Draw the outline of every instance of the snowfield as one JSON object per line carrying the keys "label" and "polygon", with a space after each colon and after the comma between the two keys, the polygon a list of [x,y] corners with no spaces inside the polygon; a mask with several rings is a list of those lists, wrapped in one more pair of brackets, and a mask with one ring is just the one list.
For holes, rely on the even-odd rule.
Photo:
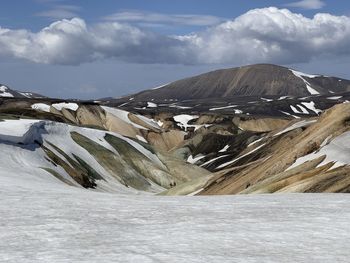
{"label": "snowfield", "polygon": [[15,262],[348,262],[350,255],[348,241],[350,237],[350,196],[339,194],[254,195],[250,196],[178,197],[142,196],[101,193],[50,182],[39,184],[29,181],[14,180],[1,172],[0,179],[2,187],[0,193],[0,262]]}
{"label": "snowfield", "polygon": [[[0,121],[0,262],[147,262],[318,262],[349,262],[350,254],[348,241],[350,240],[350,194],[285,194],[263,195],[209,196],[158,196],[126,188],[110,178],[106,170],[86,150],[75,143],[69,134],[73,132],[77,132],[113,152],[118,153],[104,138],[106,133],[112,134],[126,142],[159,166],[163,165],[156,155],[135,141],[114,133],[47,121],[22,119]],[[47,140],[56,145],[71,158],[75,154],[88,163],[107,180],[106,185],[101,181],[95,190],[81,188],[62,168],[57,167],[46,159],[44,151],[31,142],[36,139]],[[325,141],[320,151],[332,157],[340,147],[343,160],[349,157],[348,148],[343,145],[349,138],[349,133],[344,133],[339,140]],[[51,167],[64,176],[74,187],[64,183],[39,167]],[[280,132],[310,125],[314,120],[298,122]],[[178,117],[179,121],[187,124],[191,115]],[[262,144],[246,154],[250,154],[265,145]],[[190,162],[202,157],[198,155],[187,160]],[[125,118],[125,114],[119,111],[114,113]],[[227,144],[220,152],[228,151]],[[18,145],[25,140],[28,144]],[[104,191],[110,190],[114,189],[113,193]],[[229,155],[224,155],[216,158],[222,158]]]}

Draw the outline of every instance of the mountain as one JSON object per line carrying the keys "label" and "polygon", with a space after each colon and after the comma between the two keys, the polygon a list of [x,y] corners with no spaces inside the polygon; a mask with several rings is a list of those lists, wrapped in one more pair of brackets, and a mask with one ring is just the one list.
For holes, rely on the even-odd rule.
{"label": "mountain", "polygon": [[311,103],[304,103],[300,109],[317,111],[315,115],[307,114],[296,116],[284,115],[280,117],[273,116],[249,115],[232,112],[207,112],[185,113],[180,109],[176,112],[168,111],[145,113],[131,112],[120,109],[89,102],[69,101],[55,101],[47,99],[3,99],[0,109],[0,167],[9,174],[15,173],[19,175],[55,179],[70,186],[92,188],[104,192],[130,193],[145,192],[169,195],[206,194],[236,194],[261,192],[270,193],[281,191],[288,192],[350,192],[349,167],[349,133],[350,103],[346,101],[339,102],[329,109],[321,110]]}
{"label": "mountain", "polygon": [[[341,193],[350,193],[350,106],[348,93],[341,94],[309,96],[303,98],[283,96],[248,97],[238,105],[227,105],[231,101],[222,99],[218,106],[217,99],[193,100],[189,107],[172,100],[164,106],[151,101],[136,102],[134,106],[111,107],[105,102],[98,103],[86,101],[39,98],[0,98],[0,210],[1,240],[7,240],[0,254],[5,261],[18,262],[60,262],[106,261],[125,262],[172,261],[201,262],[207,255],[210,261],[232,262],[232,255],[243,260],[248,258],[259,263],[262,258],[269,261],[284,262],[287,257],[292,262],[315,257],[346,262],[349,257],[347,246],[349,223],[348,209],[350,197]],[[344,233],[334,240],[334,233]],[[295,195],[290,193],[321,193]],[[283,109],[281,116],[274,115]],[[315,239],[315,231],[321,238]],[[329,251],[329,239],[333,243]]]}
{"label": "mountain", "polygon": [[22,92],[10,89],[10,88],[5,85],[1,84],[0,85],[0,99],[1,97],[8,98],[45,98],[42,95],[30,92]]}
{"label": "mountain", "polygon": [[136,100],[156,100],[173,99],[182,100],[195,99],[218,98],[224,98],[238,96],[264,96],[268,95],[283,96],[303,96],[323,94],[330,94],[350,91],[350,81],[335,77],[328,77],[320,75],[310,75],[280,66],[268,64],[259,64],[235,68],[218,70],[192,77],[176,81],[166,85],[132,95],[127,97]]}

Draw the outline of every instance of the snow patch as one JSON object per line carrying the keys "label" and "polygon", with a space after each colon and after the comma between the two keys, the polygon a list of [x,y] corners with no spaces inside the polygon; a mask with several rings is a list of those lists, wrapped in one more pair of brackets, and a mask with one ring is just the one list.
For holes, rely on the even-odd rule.
{"label": "snow patch", "polygon": [[274,101],[272,100],[274,99],[270,99],[261,97],[261,100],[268,102]]}
{"label": "snow patch", "polygon": [[142,126],[132,122],[129,118],[129,116],[128,118],[129,112],[127,111],[115,108],[113,108],[106,106],[101,106],[106,112],[114,116],[131,125],[135,127],[135,128],[142,129],[146,129],[146,128]]}
{"label": "snow patch", "polygon": [[209,109],[209,111],[213,111],[225,109],[238,107],[236,106],[238,105],[230,105],[228,106],[218,107]]}
{"label": "snow patch", "polygon": [[34,103],[36,104],[32,104],[31,107],[32,109],[45,112],[50,112],[50,105],[48,105],[44,103]]}
{"label": "snow patch", "polygon": [[188,122],[195,119],[198,119],[199,117],[198,115],[194,115],[180,114],[182,115],[177,115],[172,118],[178,123],[178,125],[186,131],[187,131],[187,128],[192,127],[196,127],[199,125],[189,125]]}
{"label": "snow patch", "polygon": [[328,100],[337,100],[342,98],[344,96],[334,96],[330,97],[327,97]]}
{"label": "snow patch", "polygon": [[80,106],[76,103],[69,103],[61,102],[63,103],[58,103],[52,104],[52,108],[53,107],[57,110],[61,111],[63,108],[68,109],[74,111],[76,111],[79,107]]}
{"label": "snow patch", "polygon": [[291,116],[297,119],[300,119],[300,117],[295,115],[293,115],[287,112],[283,111],[280,110],[280,112],[286,115]]}
{"label": "snow patch", "polygon": [[294,164],[288,168],[288,170],[293,168],[310,160],[313,160],[319,157],[326,155],[326,159],[320,164],[317,166],[321,166],[327,163],[332,162],[336,162],[332,169],[343,165],[350,164],[350,132],[346,132],[330,141],[330,137],[326,138],[322,144],[319,150],[305,156],[298,158]]}
{"label": "snow patch", "polygon": [[230,145],[227,145],[220,150],[218,151],[221,152],[226,152],[230,147]]}
{"label": "snow patch", "polygon": [[14,97],[13,94],[12,95],[9,91],[8,93],[9,88],[3,85],[1,87],[0,85],[0,90],[1,94],[0,92],[0,97]]}
{"label": "snow patch", "polygon": [[206,157],[204,156],[206,155],[202,155],[200,154],[194,157],[192,156],[194,155],[189,155],[187,159],[187,162],[193,164],[194,164],[198,161]]}
{"label": "snow patch", "polygon": [[293,130],[298,128],[305,127],[306,127],[312,124],[313,123],[317,122],[317,120],[304,120],[297,122],[281,131],[275,134],[274,136],[277,136]]}
{"label": "snow patch", "polygon": [[315,107],[315,103],[312,101],[308,102],[301,102],[302,106],[303,105],[310,110],[314,112],[318,115],[323,112],[322,110],[318,109]]}
{"label": "snow patch", "polygon": [[265,143],[261,145],[252,150],[245,154],[239,157],[234,159],[234,160],[227,162],[218,166],[216,169],[220,169],[230,165],[231,164],[232,164],[237,161],[251,154],[264,146],[265,146]]}
{"label": "snow patch", "polygon": [[159,106],[155,103],[151,102],[147,102],[147,107],[150,108],[155,108]]}
{"label": "snow patch", "polygon": [[314,78],[320,76],[318,75],[311,75],[300,72],[290,69],[293,74],[302,80],[305,84],[308,91],[311,95],[319,95],[320,93],[311,87],[311,84],[306,80],[302,77]]}

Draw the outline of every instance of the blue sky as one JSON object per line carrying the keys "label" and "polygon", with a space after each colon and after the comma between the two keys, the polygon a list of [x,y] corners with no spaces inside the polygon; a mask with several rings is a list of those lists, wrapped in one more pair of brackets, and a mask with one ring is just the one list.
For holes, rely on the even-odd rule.
{"label": "blue sky", "polygon": [[266,62],[284,65],[309,72],[340,76],[350,78],[348,70],[350,63],[350,1],[292,0],[288,1],[272,0],[179,0],[175,1],[161,0],[138,1],[134,0],[123,1],[61,0],[2,0],[0,8],[0,43],[3,48],[0,52],[0,82],[16,89],[33,91],[56,97],[94,98],[123,95],[192,75],[219,68]]}

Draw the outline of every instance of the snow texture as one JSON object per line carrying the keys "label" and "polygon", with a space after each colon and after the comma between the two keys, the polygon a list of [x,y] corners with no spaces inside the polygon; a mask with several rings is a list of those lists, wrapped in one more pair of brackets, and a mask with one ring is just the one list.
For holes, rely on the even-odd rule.
{"label": "snow texture", "polygon": [[318,115],[324,111],[321,110],[316,108],[315,103],[312,101],[308,102],[302,102],[301,104],[303,105],[310,110],[314,112]]}
{"label": "snow texture", "polygon": [[74,111],[76,111],[79,107],[77,103],[67,103],[61,102],[63,103],[58,103],[52,104],[52,108],[53,107],[58,110],[61,111],[63,108],[68,109]]}
{"label": "snow texture", "polygon": [[35,110],[46,112],[50,112],[50,105],[48,105],[44,103],[36,103],[32,105],[31,104],[31,108]]}
{"label": "snow texture", "polygon": [[201,159],[202,159],[206,156],[204,155],[198,154],[200,155],[196,155],[194,158],[191,154],[188,158],[187,161],[189,163],[194,164]]}
{"label": "snow texture", "polygon": [[300,72],[293,70],[291,70],[293,74],[302,80],[305,84],[308,91],[311,95],[316,95],[320,94],[319,92],[312,88],[310,83],[306,80],[305,81],[304,77],[313,78],[318,77],[318,75],[311,75]]}
{"label": "snow texture", "polygon": [[14,97],[14,95],[7,91],[9,90],[8,87],[2,85],[1,87],[0,85],[0,97]]}
{"label": "snow texture", "polygon": [[222,110],[223,109],[234,108],[238,106],[236,105],[230,105],[228,106],[219,107],[208,109],[211,111]]}
{"label": "snow texture", "polygon": [[180,114],[182,115],[177,115],[172,118],[178,123],[178,125],[186,131],[190,127],[195,127],[195,128],[199,125],[189,125],[188,122],[195,119],[198,119],[199,117],[198,115],[194,115]]}
{"label": "snow texture", "polygon": [[158,105],[152,102],[147,102],[147,107],[150,108],[156,108],[157,106]]}
{"label": "snow texture", "polygon": [[266,145],[265,144],[265,143],[261,145],[252,150],[247,153],[242,155],[237,158],[235,158],[235,159],[228,162],[222,164],[217,167],[217,169],[220,169],[230,165],[244,157],[245,157],[256,151]]}
{"label": "snow texture", "polygon": [[332,169],[346,164],[350,164],[350,132],[346,132],[329,142],[330,138],[329,137],[321,144],[321,148],[320,150],[307,155],[297,159],[295,163],[290,167],[288,169],[295,167],[307,161],[316,159],[317,158],[326,155],[326,159],[318,166],[328,163],[332,161],[336,162]]}
{"label": "snow texture", "polygon": [[125,195],[102,193],[60,185],[49,181],[45,183],[23,181],[17,175],[13,178],[0,171],[0,182],[2,186],[0,209],[0,261],[7,262],[199,262],[348,262],[350,255],[348,244],[350,236],[350,195],[310,194],[231,196],[213,196],[203,197],[195,196],[173,197]]}
{"label": "snow texture", "polygon": [[111,114],[116,117],[129,124],[135,127],[135,128],[142,129],[146,129],[146,128],[142,126],[132,122],[129,118],[129,116],[128,118],[129,112],[127,111],[115,108],[113,108],[105,106],[101,106],[107,113]]}
{"label": "snow texture", "polygon": [[230,147],[230,145],[228,145],[224,146],[221,150],[218,151],[221,152],[226,152]]}

